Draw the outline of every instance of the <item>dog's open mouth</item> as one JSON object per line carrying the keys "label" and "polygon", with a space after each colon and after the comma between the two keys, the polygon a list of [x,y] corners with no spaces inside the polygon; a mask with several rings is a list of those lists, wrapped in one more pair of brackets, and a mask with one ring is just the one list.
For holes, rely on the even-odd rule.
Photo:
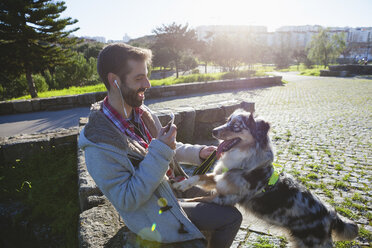
{"label": "dog's open mouth", "polygon": [[233,138],[235,139],[225,140],[220,144],[219,145],[217,149],[217,157],[219,157],[221,156],[223,152],[225,152],[229,150],[234,146],[240,142],[242,140],[239,138]]}

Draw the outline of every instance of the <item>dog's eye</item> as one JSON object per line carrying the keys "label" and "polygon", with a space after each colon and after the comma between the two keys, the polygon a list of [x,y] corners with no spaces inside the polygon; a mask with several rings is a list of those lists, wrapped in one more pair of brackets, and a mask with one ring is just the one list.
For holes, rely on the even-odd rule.
{"label": "dog's eye", "polygon": [[234,132],[238,132],[241,131],[242,127],[242,126],[240,122],[236,122],[232,124],[232,128]]}

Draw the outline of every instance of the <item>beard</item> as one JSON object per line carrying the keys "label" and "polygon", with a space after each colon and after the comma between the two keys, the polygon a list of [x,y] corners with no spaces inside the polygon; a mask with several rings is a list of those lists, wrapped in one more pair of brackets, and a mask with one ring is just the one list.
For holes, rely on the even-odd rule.
{"label": "beard", "polygon": [[133,107],[139,107],[143,104],[143,100],[145,99],[138,99],[138,93],[141,92],[145,92],[146,88],[140,88],[137,90],[132,89],[128,87],[127,87],[126,83],[122,83],[120,89],[125,102],[130,106]]}

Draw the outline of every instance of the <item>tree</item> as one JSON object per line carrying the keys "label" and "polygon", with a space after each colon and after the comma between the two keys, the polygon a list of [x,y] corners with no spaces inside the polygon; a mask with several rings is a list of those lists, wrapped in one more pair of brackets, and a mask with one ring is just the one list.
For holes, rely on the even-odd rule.
{"label": "tree", "polygon": [[55,78],[58,89],[67,88],[73,86],[80,86],[96,84],[99,80],[98,79],[98,75],[96,67],[97,59],[93,57],[89,58],[89,60],[85,60],[83,53],[75,53],[72,58],[70,63],[63,65],[56,66],[55,71]]}
{"label": "tree", "polygon": [[306,59],[307,55],[305,49],[299,48],[297,49],[295,49],[292,53],[292,57],[297,65],[297,70],[299,70],[299,67],[300,63],[304,63]]}
{"label": "tree", "polygon": [[184,71],[183,75],[184,74],[188,71],[195,69],[198,65],[198,64],[194,56],[190,54],[185,54],[181,57],[180,64],[181,67]]}
{"label": "tree", "polygon": [[308,55],[310,59],[320,62],[326,68],[331,61],[338,57],[341,53],[342,49],[344,49],[343,41],[342,43],[343,37],[337,34],[331,36],[331,33],[326,29],[320,29],[319,33],[312,38],[309,48],[309,53]]}
{"label": "tree", "polygon": [[212,62],[213,60],[213,53],[212,42],[212,38],[214,35],[214,33],[209,31],[205,37],[202,37],[206,40],[198,40],[196,45],[195,47],[195,51],[200,61],[204,62],[205,69],[205,73],[207,73],[207,69],[208,63]]}
{"label": "tree", "polygon": [[104,45],[103,43],[97,42],[86,42],[84,43],[79,45],[73,50],[77,50],[76,51],[84,54],[85,59],[89,60],[91,58],[97,58],[100,51],[103,49]]}
{"label": "tree", "polygon": [[213,38],[212,45],[212,50],[214,51],[213,60],[216,64],[222,67],[223,71],[235,71],[242,64],[243,60],[242,51],[239,46],[241,43],[239,37],[223,35],[219,35]]}
{"label": "tree", "polygon": [[194,49],[196,41],[196,35],[195,30],[188,28],[188,24],[185,25],[173,23],[169,25],[164,25],[153,30],[153,32],[156,36],[156,40],[154,46],[153,44],[153,49],[158,49],[160,52],[160,48],[166,48],[170,58],[174,62],[176,69],[176,76],[178,79],[180,62],[183,53],[190,49]]}
{"label": "tree", "polygon": [[165,68],[169,66],[171,61],[172,61],[172,56],[170,52],[170,50],[165,47],[153,47],[152,50],[154,55],[153,58],[152,64],[156,67],[161,67]]}
{"label": "tree", "polygon": [[252,33],[249,33],[240,39],[239,46],[240,51],[241,49],[241,54],[243,62],[247,65],[248,65],[249,69],[252,69],[254,63],[261,62],[263,61],[264,55],[265,46],[262,43],[264,42],[259,42],[257,35],[256,35]]}
{"label": "tree", "polygon": [[0,66],[3,74],[15,77],[25,73],[27,80],[30,94],[33,98],[37,97],[37,92],[32,75],[43,71],[57,65],[67,63],[71,53],[69,49],[71,45],[76,44],[76,39],[67,37],[79,28],[73,29],[69,31],[64,31],[65,27],[76,23],[77,21],[70,18],[59,18],[61,13],[66,9],[65,3],[48,0],[5,0],[0,2]]}
{"label": "tree", "polygon": [[273,48],[273,58],[277,68],[280,69],[287,68],[290,66],[291,60],[291,50],[292,50],[290,46],[290,37],[287,33],[287,35],[281,35],[280,41],[278,45],[274,47]]}

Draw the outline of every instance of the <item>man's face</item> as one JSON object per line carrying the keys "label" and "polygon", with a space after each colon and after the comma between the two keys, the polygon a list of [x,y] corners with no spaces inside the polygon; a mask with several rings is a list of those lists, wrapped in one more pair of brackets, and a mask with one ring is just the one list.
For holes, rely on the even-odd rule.
{"label": "man's face", "polygon": [[142,61],[129,60],[128,65],[131,69],[130,73],[126,75],[126,81],[120,85],[120,89],[122,93],[124,100],[129,106],[134,107],[138,107],[142,105],[145,97],[144,93],[146,89],[152,87],[147,77],[147,67],[146,62]]}

